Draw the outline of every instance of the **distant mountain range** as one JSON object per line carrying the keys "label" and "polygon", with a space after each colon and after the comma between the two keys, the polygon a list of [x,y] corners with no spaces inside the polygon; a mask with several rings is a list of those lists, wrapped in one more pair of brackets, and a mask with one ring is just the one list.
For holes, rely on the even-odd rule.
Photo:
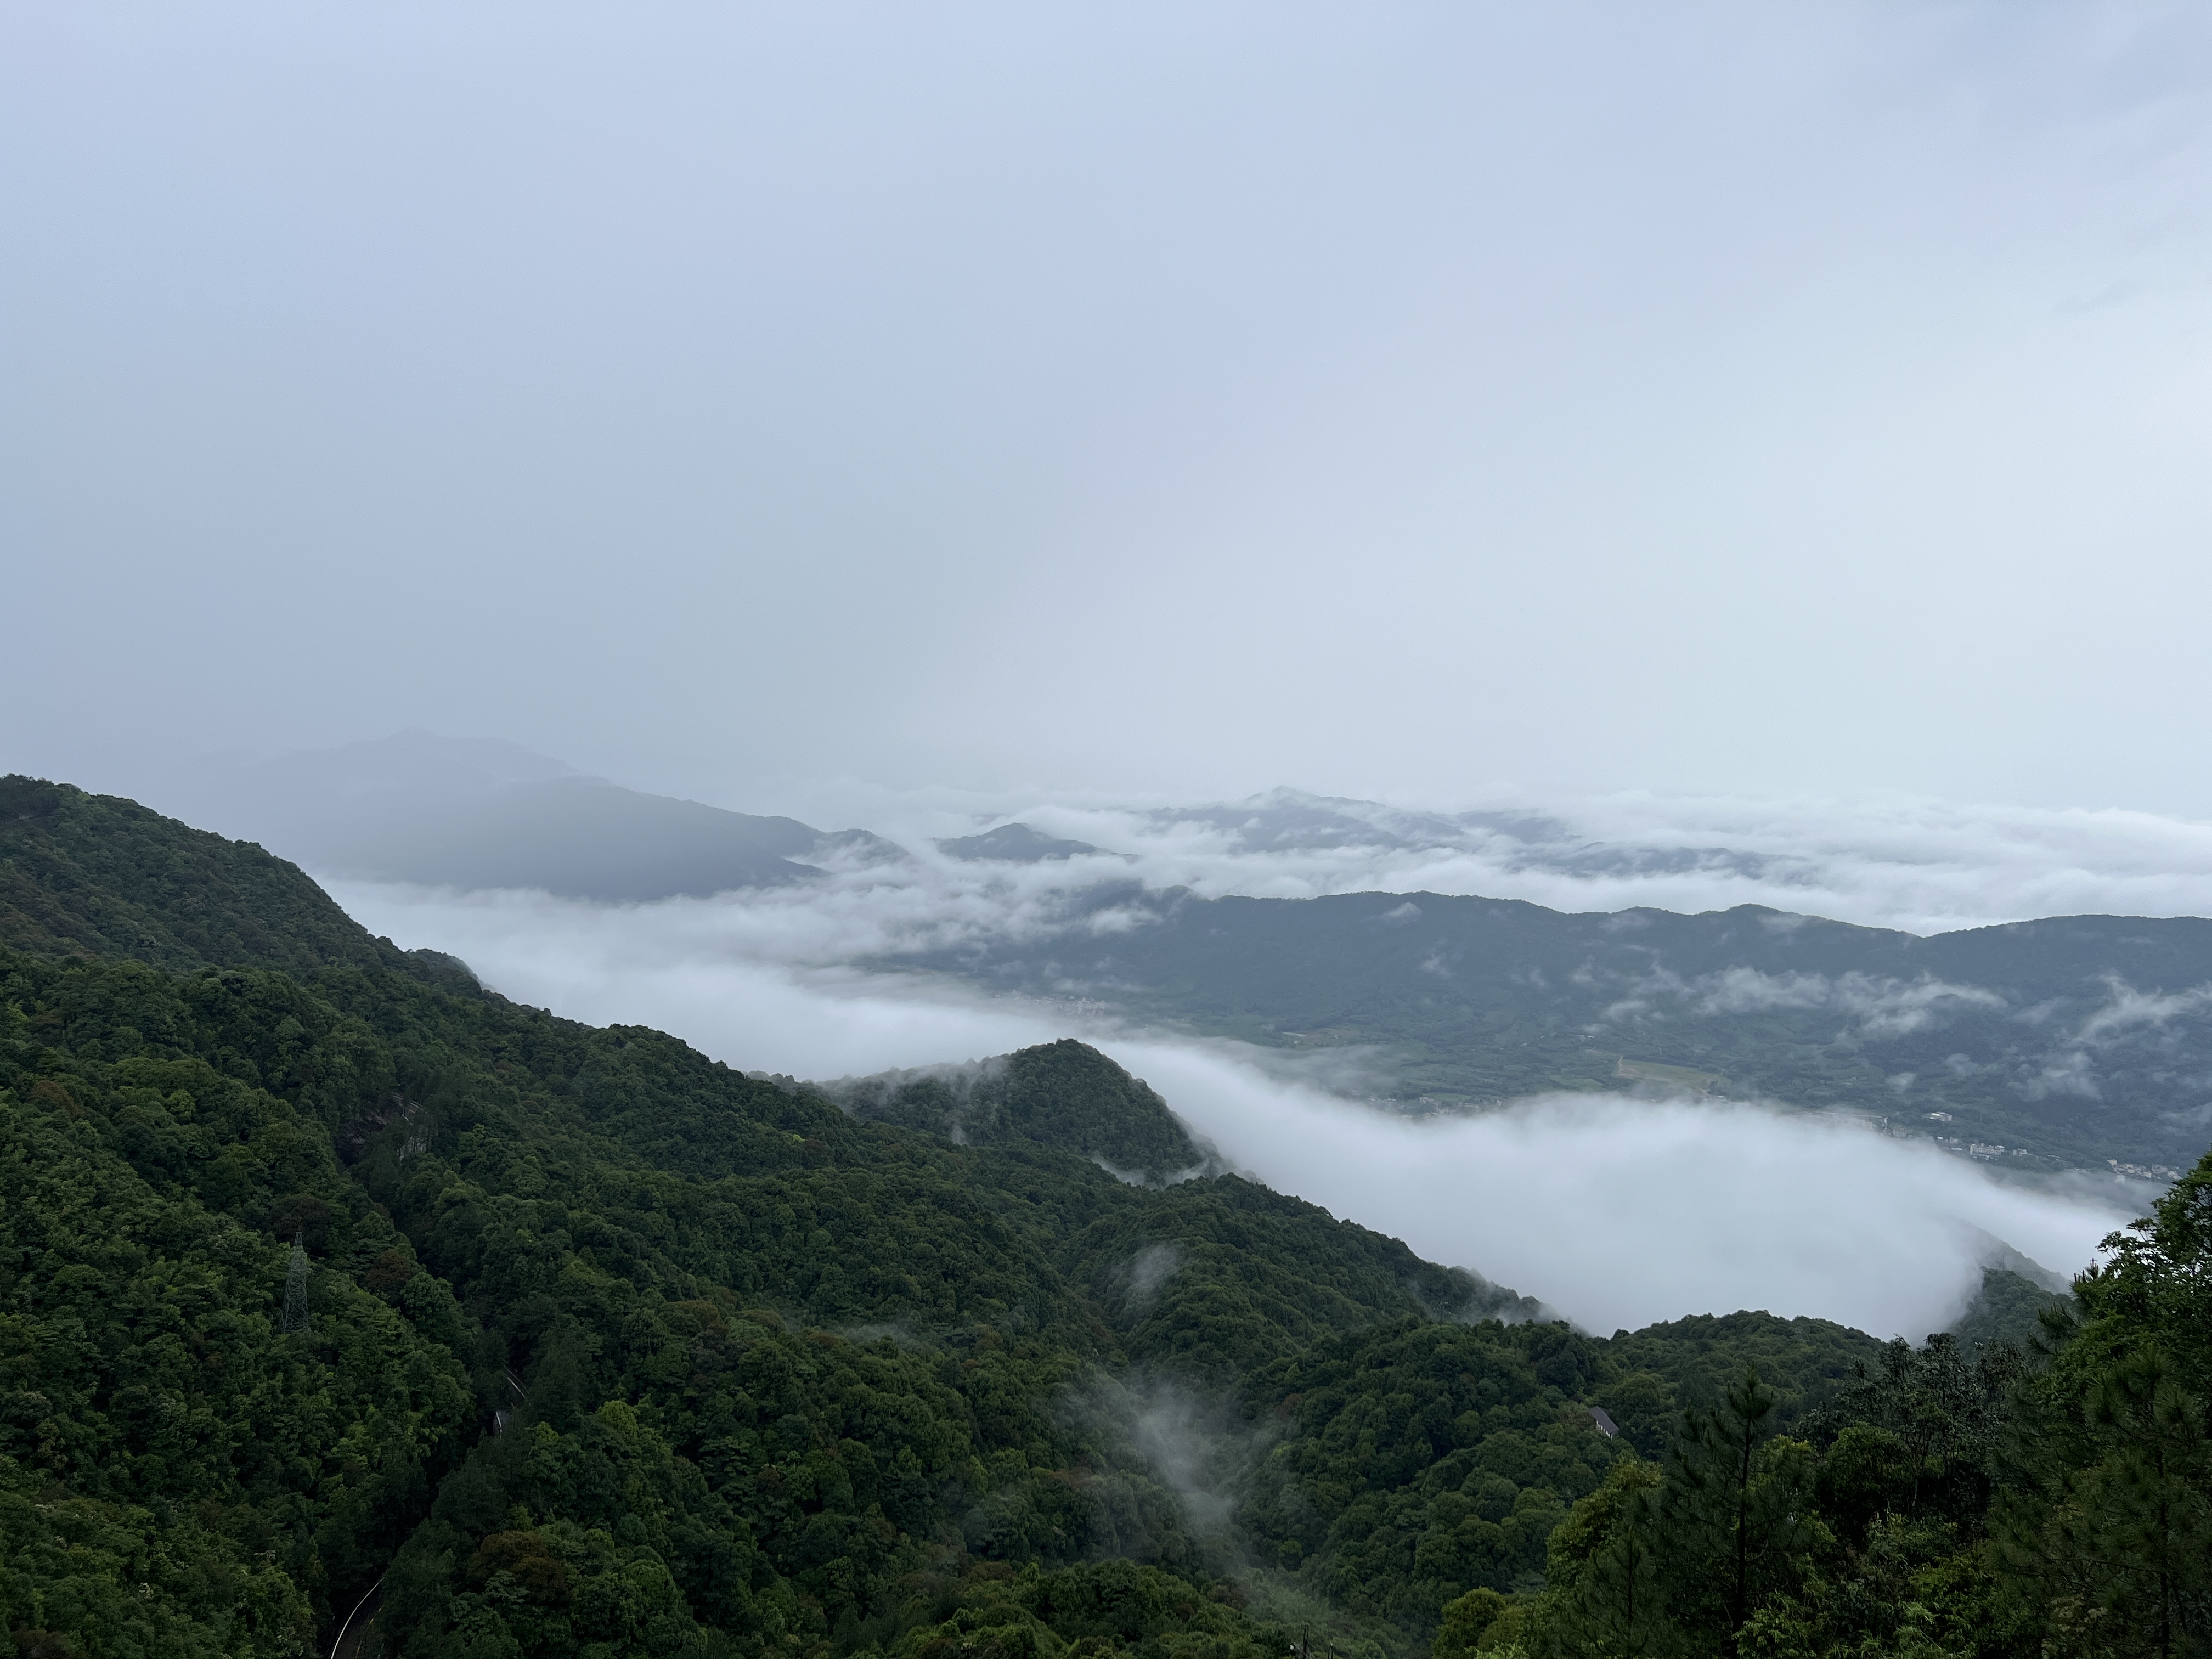
{"label": "distant mountain range", "polygon": [[1062,860],[1100,853],[1102,849],[1085,842],[1043,836],[1025,823],[1012,822],[975,836],[938,840],[937,848],[949,856],[969,861],[1000,861],[1029,863]]}
{"label": "distant mountain range", "polygon": [[[625,787],[503,739],[452,738],[415,728],[382,738],[211,768],[169,793],[166,803],[191,817],[335,875],[477,890],[532,889],[587,901],[634,902],[786,884],[811,878],[825,863],[902,859],[905,848],[865,830],[826,832],[789,817],[747,814]],[[1152,809],[1133,818],[1149,834],[1206,831],[1233,854],[1257,856],[1365,850],[1389,853],[1480,853],[1511,870],[1540,870],[1586,877],[1723,872],[1787,884],[1812,878],[1804,860],[1726,848],[1651,847],[1594,842],[1558,817],[1534,812],[1431,813],[1279,788],[1237,805]],[[1035,864],[1109,854],[1109,849],[1012,821],[933,842],[940,854],[963,862]]]}

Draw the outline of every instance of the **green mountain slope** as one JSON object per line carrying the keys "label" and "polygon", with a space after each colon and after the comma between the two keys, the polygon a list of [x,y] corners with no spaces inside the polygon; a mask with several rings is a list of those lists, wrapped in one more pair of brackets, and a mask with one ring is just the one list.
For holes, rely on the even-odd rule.
{"label": "green mountain slope", "polygon": [[[1924,938],[1747,907],[1692,916],[1650,910],[1571,915],[1522,902],[1422,895],[1351,895],[1309,900],[1212,899],[1115,884],[1085,894],[1057,933],[898,958],[1003,990],[1065,996],[1075,990],[1146,1018],[1293,1049],[1369,1043],[1397,1068],[1399,1097],[1417,1109],[1468,1109],[1553,1089],[1687,1091],[1854,1111],[2020,1168],[2163,1166],[2168,1176],[2197,1160],[2212,1129],[2212,921],[2075,916]],[[1103,932],[1082,925],[1092,912],[1112,908],[1118,925]]]}
{"label": "green mountain slope", "polygon": [[185,828],[126,799],[88,794],[71,787],[11,775],[0,780],[0,945],[49,957],[131,957],[173,970],[210,966],[258,966],[297,972],[343,963],[369,965],[386,959],[374,939],[301,872],[256,847]]}
{"label": "green mountain slope", "polygon": [[[1647,1449],[1689,1447],[1748,1359],[1780,1395],[1782,1424],[1899,1420],[1919,1359],[1819,1322],[1738,1314],[1598,1340],[1548,1322],[1470,1322],[1498,1294],[1376,1234],[1231,1176],[1133,1186],[1093,1163],[1084,1113],[1115,1134],[1165,1135],[1155,1097],[1091,1052],[1059,1044],[1009,1057],[988,1139],[855,1116],[824,1094],[742,1075],[649,1030],[588,1028],[371,962],[287,972],[0,953],[0,1620],[24,1652],[299,1652],[380,1583],[361,1651],[418,1656],[1025,1653],[1287,1654],[1303,1626],[1346,1651],[1413,1655],[1434,1634],[1554,1618],[1565,1564],[1598,1557]],[[1792,1513],[1904,1516],[1908,1498],[1857,1475]],[[1788,1468],[1863,1468],[1866,1436],[1771,1454]],[[119,815],[108,834],[196,846],[164,819]],[[121,848],[110,870],[167,868],[148,848]],[[1972,1509],[1942,1546],[1978,1548]],[[2111,1304],[2161,1308],[2157,1285]]]}
{"label": "green mountain slope", "polygon": [[[294,1486],[222,1508],[235,1550],[281,1533],[288,1607],[326,1624],[374,1577],[384,1486],[420,1493],[477,1425],[512,1409],[507,1432],[476,1441],[397,1557],[381,1616],[425,1654],[461,1641],[498,1571],[565,1584],[565,1607],[659,1563],[642,1619],[732,1635],[829,1633],[841,1607],[892,1619],[898,1583],[932,1570],[956,1586],[993,1559],[1073,1565],[1106,1549],[1201,1578],[1217,1560],[1171,1480],[1110,1412],[1076,1407],[1115,1377],[1170,1376],[1237,1402],[1265,1370],[1315,1341],[1461,1311],[1485,1287],[1310,1206],[1227,1176],[1156,1190],[1130,1187],[1079,1155],[1019,1138],[975,1148],[849,1117],[826,1099],[742,1077],[653,1032],[590,1030],[487,999],[455,997],[386,969],[328,969],[308,981],[238,969],[173,979],[137,964],[55,964],[15,956],[6,962],[0,1100],[32,1171],[41,1135],[98,1141],[110,1164],[74,1212],[28,1186],[10,1197],[12,1440],[20,1488],[108,1502],[102,1466],[120,1453],[137,1473],[134,1549],[154,1550],[165,1512],[204,1500],[204,1449],[162,1458],[164,1411],[140,1408],[141,1338],[118,1323],[91,1347],[54,1340],[51,1320],[110,1281],[125,1246],[157,1283],[190,1276],[192,1229],[238,1241],[175,1324],[184,1356],[246,1343],[222,1374],[239,1380],[302,1364],[324,1393],[374,1399],[398,1344],[455,1380],[406,1459],[374,1451],[374,1434],[422,1413],[384,1406],[366,1430],[292,1431]],[[316,1268],[316,1330],[331,1340],[380,1302],[404,1322],[377,1347],[314,1347],[275,1328],[284,1236],[305,1228]],[[55,1281],[29,1271],[60,1230],[106,1267]],[[1539,1328],[1456,1327],[1508,1361]],[[1528,1466],[1554,1508],[1580,1495],[1581,1476]],[[62,1397],[100,1436],[83,1443],[46,1425]],[[1563,1401],[1610,1370],[1597,1349],[1560,1392]]]}
{"label": "green mountain slope", "polygon": [[0,947],[61,959],[132,959],[177,972],[210,967],[254,967],[298,974],[342,964],[389,967],[453,990],[473,993],[477,981],[464,963],[435,951],[405,951],[368,933],[297,867],[255,846],[190,828],[125,799],[91,794],[70,786],[12,775],[0,779]]}

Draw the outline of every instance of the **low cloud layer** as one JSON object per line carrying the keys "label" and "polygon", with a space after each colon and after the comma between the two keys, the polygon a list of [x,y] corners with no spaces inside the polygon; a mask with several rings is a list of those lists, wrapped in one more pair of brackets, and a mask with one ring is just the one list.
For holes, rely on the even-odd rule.
{"label": "low cloud layer", "polygon": [[1601,1333],[1691,1314],[1750,1308],[1826,1317],[1879,1334],[1918,1338],[1949,1322],[1972,1294],[1992,1237],[2054,1270],[2069,1273],[2088,1263],[2100,1239],[2128,1218],[2118,1205],[2009,1186],[1925,1143],[1904,1143],[1839,1122],[1753,1105],[1662,1104],[1612,1097],[1555,1097],[1475,1119],[1412,1122],[1259,1074],[1225,1053],[1172,1043],[1122,1041],[1111,1051],[1146,1078],[1197,1127],[1262,1182],[1401,1237],[1426,1258],[1469,1267],[1549,1303]]}
{"label": "low cloud layer", "polygon": [[502,994],[589,1023],[643,1023],[672,1031],[734,1066],[823,1079],[981,1057],[1064,1035],[1065,1011],[1050,1005],[973,997],[930,980],[868,974],[840,965],[873,941],[902,934],[902,912],[871,910],[864,893],[823,896],[817,907],[773,894],[634,907],[602,907],[523,893],[454,894],[331,879],[325,885],[364,925],[410,947],[428,945],[459,955]]}
{"label": "low cloud layer", "polygon": [[1273,1187],[1400,1237],[1429,1259],[1468,1267],[1546,1301],[1596,1331],[1743,1307],[1831,1318],[1880,1334],[1922,1335],[1948,1322],[1971,1293],[1992,1236],[2062,1273],[2086,1264],[2101,1237],[2129,1217],[2127,1200],[2030,1190],[1934,1150],[1809,1116],[1751,1105],[1674,1105],[1601,1097],[1544,1099],[1484,1117],[1415,1124],[1345,1100],[1279,1054],[1130,1030],[1072,1005],[976,998],[936,981],[869,974],[804,959],[825,943],[779,907],[696,903],[608,908],[510,894],[461,897],[356,884],[337,889],[354,915],[403,944],[453,951],[510,995],[583,1020],[640,1022],[672,1031],[731,1065],[816,1078],[973,1058],[1069,1034],[1096,1042],[1149,1081],[1233,1163]]}
{"label": "low cloud layer", "polygon": [[2004,998],[1987,988],[1925,978],[1911,981],[1852,971],[1836,975],[1797,971],[1773,974],[1747,967],[1735,967],[1689,979],[1667,971],[1650,975],[1606,1011],[1608,1021],[1636,1018],[1672,1002],[1702,1018],[1783,1010],[1835,1009],[1850,1017],[1862,1036],[1893,1036],[1923,1030],[1964,1010],[2002,1010]]}
{"label": "low cloud layer", "polygon": [[[1296,898],[1363,891],[1444,893],[1524,900],[1565,911],[1720,910],[1750,902],[1776,908],[1778,927],[1802,914],[1924,933],[2063,914],[2212,915],[2212,825],[2148,814],[1960,805],[1926,800],[1775,801],[1607,796],[1547,810],[1419,811],[1279,791],[1232,807],[1127,807],[1045,797],[895,794],[850,785],[726,801],[732,807],[784,810],[831,829],[859,824],[909,848],[909,857],[887,861],[862,849],[822,857],[823,880],[659,905],[646,931],[689,955],[824,969],[890,952],[1034,935],[1060,927],[1068,896],[1108,881],[1202,895]],[[1648,987],[1721,1007],[1833,1006],[1876,1030],[1923,1023],[1985,992],[1934,985],[1781,981],[1761,975]],[[1030,862],[967,860],[939,852],[936,841],[1011,822],[1097,848],[1093,854]],[[470,928],[489,935],[548,925],[537,901],[490,893],[434,902],[474,909]],[[374,908],[410,902],[394,888],[331,881]],[[2137,1024],[2194,1011],[2166,1000],[2114,1015]],[[1131,915],[1111,908],[1087,913],[1082,925],[1097,931],[1130,924]],[[555,925],[595,933],[600,926],[579,915]],[[266,836],[246,822],[225,832]]]}
{"label": "low cloud layer", "polygon": [[815,823],[857,823],[927,853],[931,839],[1008,821],[1101,848],[1100,855],[1021,868],[1026,890],[1115,878],[1213,895],[1300,897],[1351,891],[1426,891],[1522,899],[1569,911],[1615,911],[1639,905],[1690,913],[1747,904],[1924,933],[2053,915],[2212,915],[2212,824],[2145,812],[1964,804],[1907,797],[1759,798],[1620,795],[1489,803],[1466,810],[1433,811],[1279,791],[1231,805],[1141,807],[1054,795],[894,794],[848,785],[786,791],[773,804]]}

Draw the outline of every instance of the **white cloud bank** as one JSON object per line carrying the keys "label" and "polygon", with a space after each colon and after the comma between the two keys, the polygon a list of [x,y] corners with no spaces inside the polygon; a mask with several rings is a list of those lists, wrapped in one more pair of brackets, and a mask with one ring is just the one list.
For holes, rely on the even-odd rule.
{"label": "white cloud bank", "polygon": [[1649,1012],[1662,998],[1687,1004],[1698,1016],[1712,1017],[1784,1009],[1834,1009],[1856,1018],[1860,1034],[1878,1038],[1912,1033],[1966,1010],[1998,1011],[2005,1006],[2003,997],[1984,988],[1951,983],[1926,977],[1912,981],[1852,971],[1836,976],[1798,971],[1773,974],[1740,965],[1688,980],[1665,970],[1648,975],[1605,1012],[1607,1019],[1627,1019]]}
{"label": "white cloud bank", "polygon": [[1956,1316],[1976,1287],[1987,1233],[2062,1273],[2087,1265],[2100,1238],[2127,1218],[2114,1208],[2012,1187],[1926,1144],[1898,1141],[1838,1122],[1746,1105],[1657,1104],[1613,1097],[1553,1097],[1486,1117],[1438,1121],[1403,1120],[1264,1077],[1221,1054],[1167,1042],[1125,1041],[1107,1045],[1238,1163],[1267,1184],[1400,1237],[1428,1259],[1464,1266],[1544,1300],[1600,1333],[1697,1313],[1753,1309],[1829,1318],[1878,1334],[1920,1338]]}
{"label": "white cloud bank", "polygon": [[1115,855],[1026,868],[1016,878],[1028,891],[1111,877],[1213,895],[1301,897],[1352,891],[1431,891],[1524,900],[1568,911],[1612,911],[1641,905],[1688,913],[1748,904],[1923,933],[2061,915],[2212,915],[2212,823],[2148,812],[1960,803],[1900,795],[1833,798],[1607,795],[1540,800],[1498,796],[1436,811],[1277,791],[1230,807],[1143,807],[1050,793],[894,793],[853,784],[789,786],[765,803],[755,791],[720,803],[748,811],[785,810],[812,823],[858,823],[921,851],[931,881],[973,882],[976,868],[948,867],[927,851],[930,837],[971,834],[986,824],[1023,820],[1045,834],[1090,842]]}
{"label": "white cloud bank", "polygon": [[[1687,913],[1751,904],[1923,933],[2060,914],[2212,915],[2212,825],[2137,813],[1960,806],[1927,800],[1761,802],[1623,796],[1595,798],[1544,812],[1496,807],[1458,815],[1278,792],[1234,808],[1136,808],[1018,795],[898,794],[849,785],[728,804],[788,811],[817,823],[866,827],[911,849],[903,861],[828,859],[821,881],[659,904],[623,920],[519,894],[406,895],[398,888],[326,878],[325,884],[365,916],[430,906],[478,944],[468,957],[497,952],[510,936],[556,934],[634,979],[680,959],[817,970],[836,979],[848,963],[890,952],[1030,935],[1057,927],[1069,894],[1108,880],[1217,896],[1306,897],[1340,893],[1424,891],[1525,900],[1568,912],[1616,911],[1639,905]],[[1972,988],[1746,973],[1645,989],[1698,997],[1708,1006],[1835,1006],[1875,1032],[1907,1030],[1991,994]],[[1030,864],[962,861],[938,853],[933,840],[1015,821],[1102,848],[1093,855]],[[2195,1011],[2158,1004],[2115,1013],[2112,1024],[2141,1024]],[[1119,910],[1089,916],[1094,929],[1129,922]]]}
{"label": "white cloud bank", "polygon": [[515,894],[456,896],[333,883],[346,908],[378,933],[458,953],[510,995],[586,1021],[647,1024],[674,1032],[730,1065],[819,1078],[980,1056],[1068,1034],[1095,1042],[1150,1081],[1234,1163],[1269,1184],[1547,1302],[1599,1332],[1696,1313],[1751,1308],[1829,1318],[1886,1336],[1938,1329],[1964,1304],[1990,1234],[2061,1273],[2078,1269],[2125,1213],[2106,1205],[2027,1191],[1930,1148],[1760,1107],[1662,1105],[1610,1097],[1547,1098],[1484,1118],[1415,1124],[1282,1078],[1280,1057],[1224,1043],[1192,1044],[1117,1027],[1063,1006],[970,997],[940,985],[806,963],[827,939],[781,929],[798,912],[714,902],[607,908]]}

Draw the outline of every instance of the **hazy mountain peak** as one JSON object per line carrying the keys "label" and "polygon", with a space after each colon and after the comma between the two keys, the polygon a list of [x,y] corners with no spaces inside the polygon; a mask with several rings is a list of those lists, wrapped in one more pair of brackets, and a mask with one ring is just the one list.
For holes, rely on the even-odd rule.
{"label": "hazy mountain peak", "polygon": [[411,726],[386,738],[362,740],[325,749],[289,751],[254,769],[352,793],[388,789],[486,791],[514,784],[565,779],[583,780],[588,775],[566,763],[498,738],[452,738]]}
{"label": "hazy mountain peak", "polygon": [[809,859],[885,861],[902,850],[861,831],[830,836],[790,817],[750,815],[628,788],[502,738],[454,738],[413,727],[381,738],[289,754],[259,764],[227,768],[203,781],[192,814],[261,842],[283,854],[334,874],[463,889],[532,889],[590,901],[637,902],[790,884],[819,877]]}
{"label": "hazy mountain peak", "polygon": [[1044,836],[1024,822],[1009,823],[975,836],[939,840],[935,843],[940,851],[955,859],[978,861],[1035,862],[1065,860],[1099,853],[1104,850],[1086,842]]}

